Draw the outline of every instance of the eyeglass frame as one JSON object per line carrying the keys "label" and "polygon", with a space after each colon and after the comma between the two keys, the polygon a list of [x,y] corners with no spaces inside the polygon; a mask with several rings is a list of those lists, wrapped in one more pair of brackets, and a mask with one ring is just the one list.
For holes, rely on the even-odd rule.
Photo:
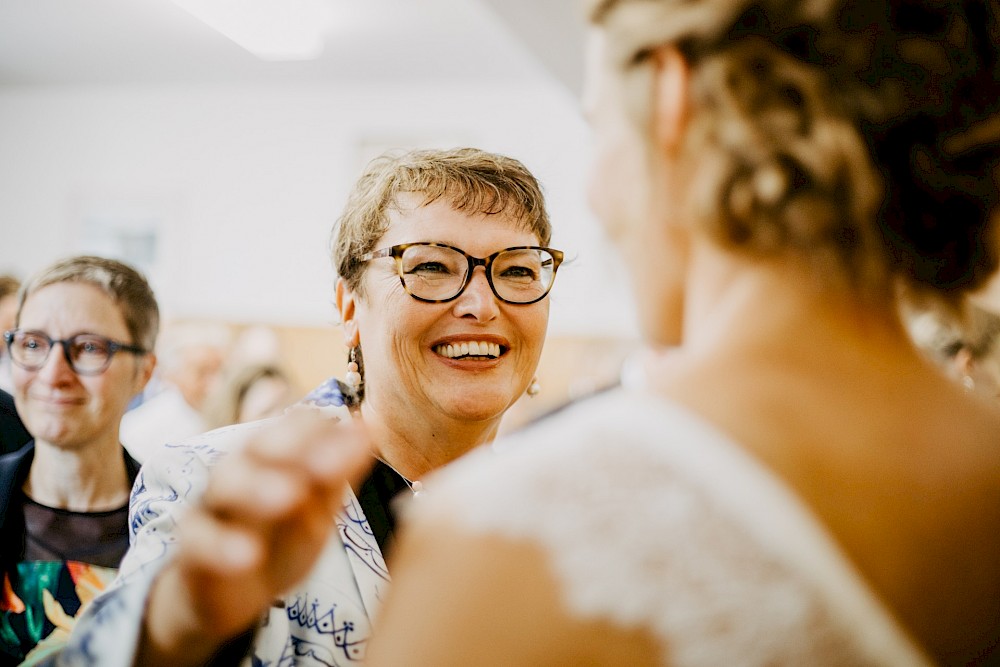
{"label": "eyeglass frame", "polygon": [[[141,356],[149,353],[148,349],[120,342],[98,334],[83,332],[65,339],[52,339],[47,333],[37,330],[26,330],[18,328],[11,330],[5,331],[3,337],[12,363],[24,370],[31,372],[36,372],[42,369],[47,362],[56,344],[61,346],[65,360],[75,374],[85,376],[96,376],[105,372],[110,366],[117,352],[124,351]],[[70,354],[70,347],[76,339],[85,336],[101,339],[108,345],[108,355],[105,364],[99,369],[91,371],[84,371],[78,370]],[[30,367],[24,365],[15,359],[12,347],[15,338],[19,333],[36,335],[48,341],[49,347],[44,358],[38,366]]]}
{"label": "eyeglass frame", "polygon": [[[445,303],[455,300],[464,293],[472,279],[474,269],[478,266],[483,266],[485,275],[492,292],[500,300],[511,305],[531,305],[544,299],[552,289],[557,271],[564,258],[564,252],[552,248],[537,246],[514,246],[502,249],[483,258],[473,256],[454,246],[437,242],[412,242],[392,246],[367,253],[358,259],[359,264],[380,258],[389,257],[394,258],[401,284],[408,295],[419,301],[427,303]],[[412,294],[405,282],[402,263],[402,255],[409,248],[416,246],[429,246],[445,248],[455,251],[467,258],[469,268],[463,284],[454,296],[446,299],[428,299]],[[521,302],[510,301],[499,294],[493,282],[491,267],[494,260],[503,253],[515,250],[540,250],[548,252],[553,257],[552,281],[543,294],[531,301]]]}

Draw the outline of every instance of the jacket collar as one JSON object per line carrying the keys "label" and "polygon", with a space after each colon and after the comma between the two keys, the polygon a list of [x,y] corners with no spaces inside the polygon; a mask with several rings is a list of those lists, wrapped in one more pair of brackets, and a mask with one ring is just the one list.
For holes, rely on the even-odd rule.
{"label": "jacket collar", "polygon": [[[21,524],[20,512],[12,504],[27,477],[34,455],[34,440],[32,440],[20,450],[0,457],[0,562],[9,559],[8,548],[20,541],[13,539]],[[130,486],[134,483],[141,465],[122,448],[123,455]]]}

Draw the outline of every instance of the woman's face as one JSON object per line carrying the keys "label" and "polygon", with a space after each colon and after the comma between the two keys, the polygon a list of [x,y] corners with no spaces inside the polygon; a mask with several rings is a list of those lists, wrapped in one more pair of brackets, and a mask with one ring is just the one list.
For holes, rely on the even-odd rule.
{"label": "woman's face", "polygon": [[589,196],[591,207],[600,219],[609,237],[617,246],[630,272],[641,324],[646,337],[657,344],[671,345],[679,342],[682,322],[683,296],[687,265],[688,231],[679,221],[680,200],[676,196],[674,147],[662,145],[656,140],[656,107],[654,100],[657,71],[651,63],[642,64],[625,74],[609,59],[604,31],[594,29],[591,35],[588,52],[584,104],[594,138],[594,159],[591,169]]}
{"label": "woman's face", "polygon": [[[534,304],[518,305],[501,302],[492,292],[483,269],[477,266],[465,291],[447,304],[418,302],[403,290],[393,258],[370,260],[363,276],[364,296],[354,298],[353,322],[348,322],[350,313],[343,313],[349,339],[356,331],[364,357],[365,401],[371,409],[384,414],[390,410],[408,419],[426,419],[435,415],[462,422],[497,420],[525,391],[536,371],[546,332],[549,310],[548,297]],[[438,242],[457,247],[474,256],[483,257],[512,246],[539,244],[535,234],[520,227],[506,214],[489,215],[456,211],[443,199],[421,207],[421,197],[406,193],[396,199],[399,206],[389,211],[389,229],[375,246],[375,250],[403,243]],[[499,345],[500,356],[449,356],[443,346],[477,342]]]}
{"label": "woman's face", "polygon": [[[65,449],[80,449],[95,441],[107,439],[117,442],[119,424],[129,402],[144,386],[152,371],[153,361],[149,355],[140,357],[121,351],[114,355],[108,368],[99,375],[77,375],[66,361],[61,345],[53,345],[41,370],[29,371],[12,364],[17,409],[29,432],[37,439]],[[46,286],[29,295],[22,309],[18,328],[43,332],[53,339],[65,339],[81,333],[97,334],[123,343],[133,344],[120,309],[110,297],[92,284],[63,282]]]}

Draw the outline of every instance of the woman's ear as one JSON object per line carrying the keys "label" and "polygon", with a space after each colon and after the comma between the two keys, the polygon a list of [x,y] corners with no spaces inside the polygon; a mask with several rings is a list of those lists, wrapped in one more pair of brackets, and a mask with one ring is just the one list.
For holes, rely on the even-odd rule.
{"label": "woman's ear", "polygon": [[140,362],[137,367],[135,376],[136,378],[136,394],[141,393],[145,388],[154,373],[157,361],[157,357],[154,353],[150,352],[138,358]]}
{"label": "woman's ear", "polygon": [[345,341],[345,345],[350,348],[356,347],[360,342],[360,337],[358,327],[355,318],[355,295],[342,279],[338,279],[336,285],[336,304],[340,317],[341,325],[344,331]]}
{"label": "woman's ear", "polygon": [[658,146],[672,152],[679,146],[688,122],[688,97],[690,93],[690,69],[684,57],[676,47],[667,45],[657,49],[651,56],[654,68],[653,87],[653,129],[654,139]]}

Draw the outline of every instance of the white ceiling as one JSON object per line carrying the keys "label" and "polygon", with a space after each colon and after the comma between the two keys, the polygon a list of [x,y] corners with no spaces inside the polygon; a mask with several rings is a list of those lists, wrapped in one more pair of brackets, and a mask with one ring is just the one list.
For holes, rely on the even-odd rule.
{"label": "white ceiling", "polygon": [[577,91],[580,33],[576,0],[328,0],[339,15],[339,26],[327,37],[324,53],[318,60],[302,62],[263,62],[167,0],[1,0],[0,5],[0,85],[77,85],[175,83],[365,81],[377,83],[397,81],[509,81],[553,77]]}

